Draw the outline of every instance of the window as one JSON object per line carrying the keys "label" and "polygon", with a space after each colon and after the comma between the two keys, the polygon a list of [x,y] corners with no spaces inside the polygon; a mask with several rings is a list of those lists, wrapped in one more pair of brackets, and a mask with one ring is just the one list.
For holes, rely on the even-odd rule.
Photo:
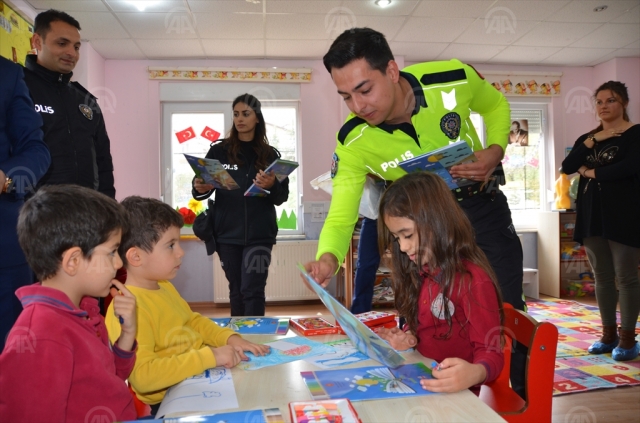
{"label": "window", "polygon": [[[212,142],[202,135],[206,126],[220,133],[221,138],[227,134],[232,124],[232,114],[231,99],[244,92],[252,93],[249,84],[223,83],[225,87],[221,89],[218,84],[213,90],[210,83],[199,83],[177,84],[161,84],[161,97],[163,109],[162,140],[162,199],[175,208],[187,207],[191,198],[191,182],[194,174],[183,155],[184,153],[204,158]],[[300,154],[298,101],[293,100],[300,95],[288,85],[283,92],[284,100],[264,100],[258,97],[262,103],[262,111],[265,118],[269,143],[281,153],[283,159],[299,162]],[[287,235],[298,235],[303,233],[301,206],[301,180],[298,176],[299,167],[289,177],[289,200],[276,208],[280,236]],[[214,101],[208,102],[192,101],[211,97],[215,100],[224,97],[226,101]],[[191,234],[193,229],[184,227],[182,234]],[[277,94],[277,88],[268,92],[272,95]],[[229,93],[231,85],[236,88]]]}
{"label": "window", "polygon": [[[546,118],[548,100],[544,99],[537,102],[520,103],[510,99],[512,127],[510,133],[510,142],[507,146],[504,157],[502,161],[505,174],[505,184],[501,188],[508,200],[515,226],[519,228],[534,228],[538,219],[532,214],[541,210],[548,210],[546,190],[547,183],[545,178],[547,165],[545,143],[547,136]],[[484,137],[486,131],[481,116],[472,112],[471,119],[484,145],[486,145]]]}

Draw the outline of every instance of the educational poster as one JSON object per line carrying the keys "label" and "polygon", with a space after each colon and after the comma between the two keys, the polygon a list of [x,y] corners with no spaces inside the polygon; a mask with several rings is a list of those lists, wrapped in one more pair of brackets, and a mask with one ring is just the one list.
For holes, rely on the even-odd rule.
{"label": "educational poster", "polygon": [[520,119],[518,120],[513,120],[511,124],[509,135],[509,145],[518,146],[529,146],[529,128],[527,119]]}
{"label": "educational poster", "polygon": [[230,370],[221,367],[207,370],[203,373],[184,380],[178,384],[171,387],[167,392],[156,415],[157,419],[167,414],[203,411],[213,411],[217,410],[238,408],[239,406]]}
{"label": "educational poster", "polygon": [[270,353],[264,356],[256,356],[249,352],[245,354],[250,357],[250,361],[242,361],[237,367],[244,370],[256,370],[265,367],[278,365],[294,361],[301,360],[317,355],[331,352],[333,348],[319,342],[313,341],[303,337],[290,337],[264,344],[271,347]]}
{"label": "educational poster", "polygon": [[232,318],[212,318],[211,320],[219,326],[222,327],[226,327],[240,334],[268,334],[285,335],[288,331],[289,323],[289,319],[283,319],[264,317],[245,317],[239,318],[236,317]]}
{"label": "educational poster", "polygon": [[31,50],[31,41],[33,30],[32,25],[20,16],[17,12],[4,2],[0,0],[0,55],[14,62],[24,66],[26,54]]}
{"label": "educational poster", "polygon": [[421,363],[403,365],[395,369],[379,366],[334,370],[312,371],[300,372],[314,400],[346,398],[352,401],[356,401],[405,397],[433,394],[433,392],[425,390],[420,384],[421,379],[433,379],[431,370]]}

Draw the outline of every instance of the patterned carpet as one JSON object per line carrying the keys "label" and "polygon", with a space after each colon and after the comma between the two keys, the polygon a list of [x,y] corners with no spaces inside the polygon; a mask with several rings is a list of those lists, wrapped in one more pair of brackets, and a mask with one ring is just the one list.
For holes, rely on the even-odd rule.
{"label": "patterned carpet", "polygon": [[[628,362],[618,362],[611,359],[611,354],[597,355],[588,355],[587,348],[601,336],[601,322],[598,307],[565,300],[545,301],[527,300],[528,313],[538,321],[548,321],[558,327],[559,335],[554,383],[554,395],[560,395],[597,389],[614,388],[620,386],[640,385],[640,357]],[[640,333],[640,320],[636,326],[636,333]]]}

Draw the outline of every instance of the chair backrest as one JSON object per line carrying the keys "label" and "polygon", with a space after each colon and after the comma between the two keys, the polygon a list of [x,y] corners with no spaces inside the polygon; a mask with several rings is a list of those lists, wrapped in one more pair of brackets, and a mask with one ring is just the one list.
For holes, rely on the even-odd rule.
{"label": "chair backrest", "polygon": [[[555,368],[556,352],[558,341],[558,329],[552,324],[548,322],[537,322],[534,318],[523,312],[515,309],[509,304],[504,304],[504,334],[506,340],[514,340],[527,347],[526,388],[526,394],[525,407],[521,410],[515,410],[511,413],[504,414],[522,414],[522,418],[526,415],[526,421],[551,421],[551,408],[553,396],[553,380]],[[508,381],[510,357],[513,350],[511,341],[505,347],[505,365],[499,377],[500,383],[506,379]]]}

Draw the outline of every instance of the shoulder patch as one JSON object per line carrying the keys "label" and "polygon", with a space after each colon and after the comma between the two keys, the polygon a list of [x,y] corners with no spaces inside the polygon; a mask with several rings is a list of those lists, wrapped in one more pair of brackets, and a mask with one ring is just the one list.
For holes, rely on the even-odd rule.
{"label": "shoulder patch", "polygon": [[80,112],[89,120],[92,120],[93,118],[93,112],[92,108],[85,104],[80,104],[79,107]]}
{"label": "shoulder patch", "polygon": [[459,136],[461,125],[461,118],[459,114],[455,112],[451,112],[444,115],[441,119],[440,123],[440,127],[443,133],[450,139],[454,140]]}
{"label": "shoulder patch", "polygon": [[339,161],[339,157],[335,151],[332,157],[331,172],[331,177],[332,179],[336,176],[338,169]]}
{"label": "shoulder patch", "polygon": [[338,133],[338,141],[343,145],[347,136],[353,129],[362,124],[367,122],[365,120],[359,117],[355,116],[344,123]]}

